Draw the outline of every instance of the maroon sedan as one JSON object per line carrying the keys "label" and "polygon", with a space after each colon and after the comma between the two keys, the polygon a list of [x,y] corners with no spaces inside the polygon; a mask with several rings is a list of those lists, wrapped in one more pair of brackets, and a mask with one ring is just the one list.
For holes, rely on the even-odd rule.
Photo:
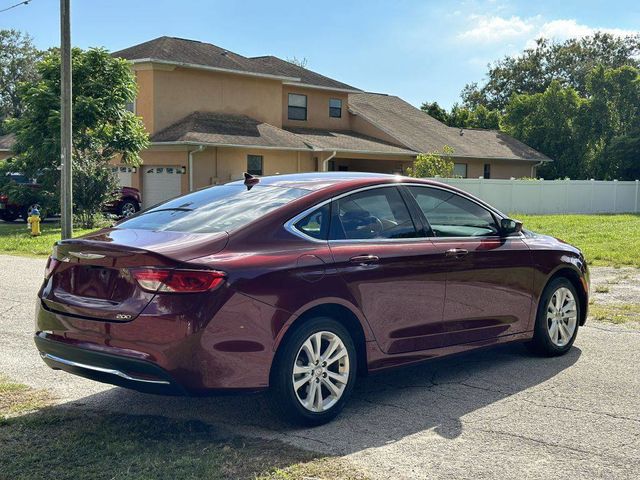
{"label": "maroon sedan", "polygon": [[44,361],[51,367],[105,382],[149,392],[195,394],[224,390],[258,391],[269,389],[274,407],[294,422],[310,424],[324,423],[339,413],[350,395],[357,375],[493,345],[524,340],[543,355],[561,355],[569,350],[586,318],[589,288],[587,264],[580,250],[555,239],[522,230],[521,225],[475,197],[440,183],[396,176],[335,172],[254,178],[197,191],[145,210],[111,228],[80,238],[57,243],[47,266],[45,280],[40,291],[35,342]]}

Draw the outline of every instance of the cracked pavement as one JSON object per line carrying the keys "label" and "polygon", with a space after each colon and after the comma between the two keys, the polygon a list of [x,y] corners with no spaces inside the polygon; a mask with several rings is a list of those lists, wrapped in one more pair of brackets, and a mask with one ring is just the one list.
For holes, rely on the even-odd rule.
{"label": "cracked pavement", "polygon": [[[151,414],[198,419],[242,435],[277,439],[317,452],[343,456],[374,478],[395,479],[444,478],[559,479],[568,478],[640,479],[640,330],[591,321],[580,330],[574,348],[562,358],[543,358],[533,356],[520,344],[509,345],[371,376],[359,380],[352,398],[342,415],[335,422],[313,429],[294,429],[271,417],[263,396],[224,396],[204,398],[187,398],[146,395],[97,383],[47,368],[40,360],[32,342],[34,303],[45,265],[45,260],[0,255],[0,373],[34,387],[48,389],[56,396],[59,408]],[[593,267],[591,276],[598,279],[599,268]]]}

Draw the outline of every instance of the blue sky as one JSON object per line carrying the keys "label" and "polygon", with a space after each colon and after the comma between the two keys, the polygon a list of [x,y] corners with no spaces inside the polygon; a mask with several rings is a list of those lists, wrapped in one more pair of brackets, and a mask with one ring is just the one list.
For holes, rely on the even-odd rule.
{"label": "blue sky", "polygon": [[[483,80],[487,63],[507,54],[517,53],[540,35],[559,40],[602,29],[621,34],[640,30],[640,1],[624,0],[607,2],[550,0],[525,1],[489,0],[458,1],[376,0],[271,1],[163,0],[72,0],[72,42],[79,47],[103,46],[113,51],[163,35],[168,35],[206,41],[247,56],[271,54],[284,58],[307,57],[311,69],[366,90],[395,94],[418,106],[425,100],[435,100],[448,108],[458,100],[460,91],[467,82]],[[32,0],[30,4],[0,13],[0,28],[15,28],[30,33],[38,47],[45,48],[59,43],[58,0]],[[20,0],[0,0],[0,9],[15,4]]]}

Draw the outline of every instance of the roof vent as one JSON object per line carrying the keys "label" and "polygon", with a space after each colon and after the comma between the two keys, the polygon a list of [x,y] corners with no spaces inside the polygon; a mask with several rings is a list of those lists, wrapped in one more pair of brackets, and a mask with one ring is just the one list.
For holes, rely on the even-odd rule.
{"label": "roof vent", "polygon": [[227,56],[229,52],[227,50],[223,50],[221,53],[221,55],[226,56]]}

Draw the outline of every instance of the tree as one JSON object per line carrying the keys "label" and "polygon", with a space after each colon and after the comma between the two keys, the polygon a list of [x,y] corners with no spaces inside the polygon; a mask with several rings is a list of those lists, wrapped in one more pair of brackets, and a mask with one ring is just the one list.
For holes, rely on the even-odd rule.
{"label": "tree", "polygon": [[434,177],[438,176],[447,178],[453,176],[454,166],[454,162],[450,159],[455,151],[449,146],[445,145],[441,152],[436,151],[428,153],[419,154],[414,162],[413,167],[409,167],[406,172],[408,176],[416,178]]}
{"label": "tree", "polygon": [[617,178],[629,180],[640,179],[640,128],[632,133],[616,137],[604,149],[602,154],[596,161],[594,169],[598,178],[603,178],[608,179]]}
{"label": "tree", "polygon": [[421,110],[437,120],[443,123],[448,124],[449,118],[447,111],[443,108],[436,102],[425,102],[420,106]]}
{"label": "tree", "polygon": [[31,37],[16,30],[8,30],[2,29],[0,33],[0,134],[2,134],[4,121],[9,118],[18,117],[22,114],[24,107],[21,103],[18,91],[19,85],[23,82],[34,82],[37,78],[36,64],[42,54],[37,50],[33,44]]}
{"label": "tree", "polygon": [[[116,158],[129,165],[138,165],[140,161],[139,152],[148,146],[148,136],[140,119],[126,109],[127,103],[134,101],[137,89],[134,76],[126,60],[114,58],[104,49],[72,50],[74,87],[72,120],[73,126],[72,152],[74,165],[74,182],[77,186],[74,207],[85,220],[89,219],[113,198],[115,190],[109,161]],[[25,109],[21,117],[9,122],[10,129],[16,134],[14,169],[22,172],[31,177],[39,176],[44,191],[59,193],[60,139],[59,84],[60,56],[58,50],[51,50],[36,66],[40,79],[20,86],[20,97]],[[92,184],[90,196],[80,190]]]}
{"label": "tree", "polygon": [[474,108],[481,104],[492,110],[497,109],[502,111],[513,96],[517,94],[531,94],[544,92],[554,80],[559,82],[562,87],[572,87],[581,96],[586,96],[588,76],[596,66],[602,66],[606,69],[613,69],[625,66],[640,67],[640,35],[632,35],[621,37],[598,32],[593,35],[577,39],[570,39],[562,43],[554,43],[545,39],[537,40],[535,47],[527,49],[520,55],[508,56],[488,66],[487,80],[485,84],[480,86],[476,83],[467,84],[461,94],[464,106]]}
{"label": "tree", "polygon": [[553,81],[543,93],[515,95],[508,103],[502,121],[502,128],[507,133],[551,157],[554,161],[544,165],[540,170],[540,174],[548,178],[568,177],[573,178],[583,178],[586,174],[586,169],[583,161],[586,150],[583,133],[583,120],[588,112],[587,100],[580,98],[573,87],[562,87],[559,81]]}
{"label": "tree", "polygon": [[295,56],[292,57],[288,58],[287,57],[286,61],[295,65],[302,68],[306,68],[308,65],[308,59],[305,57],[299,58]]}
{"label": "tree", "polygon": [[483,105],[479,105],[474,107],[468,107],[455,103],[449,113],[436,102],[426,102],[421,105],[421,110],[436,119],[449,126],[459,128],[472,128],[499,129],[500,113],[496,110],[490,110]]}

